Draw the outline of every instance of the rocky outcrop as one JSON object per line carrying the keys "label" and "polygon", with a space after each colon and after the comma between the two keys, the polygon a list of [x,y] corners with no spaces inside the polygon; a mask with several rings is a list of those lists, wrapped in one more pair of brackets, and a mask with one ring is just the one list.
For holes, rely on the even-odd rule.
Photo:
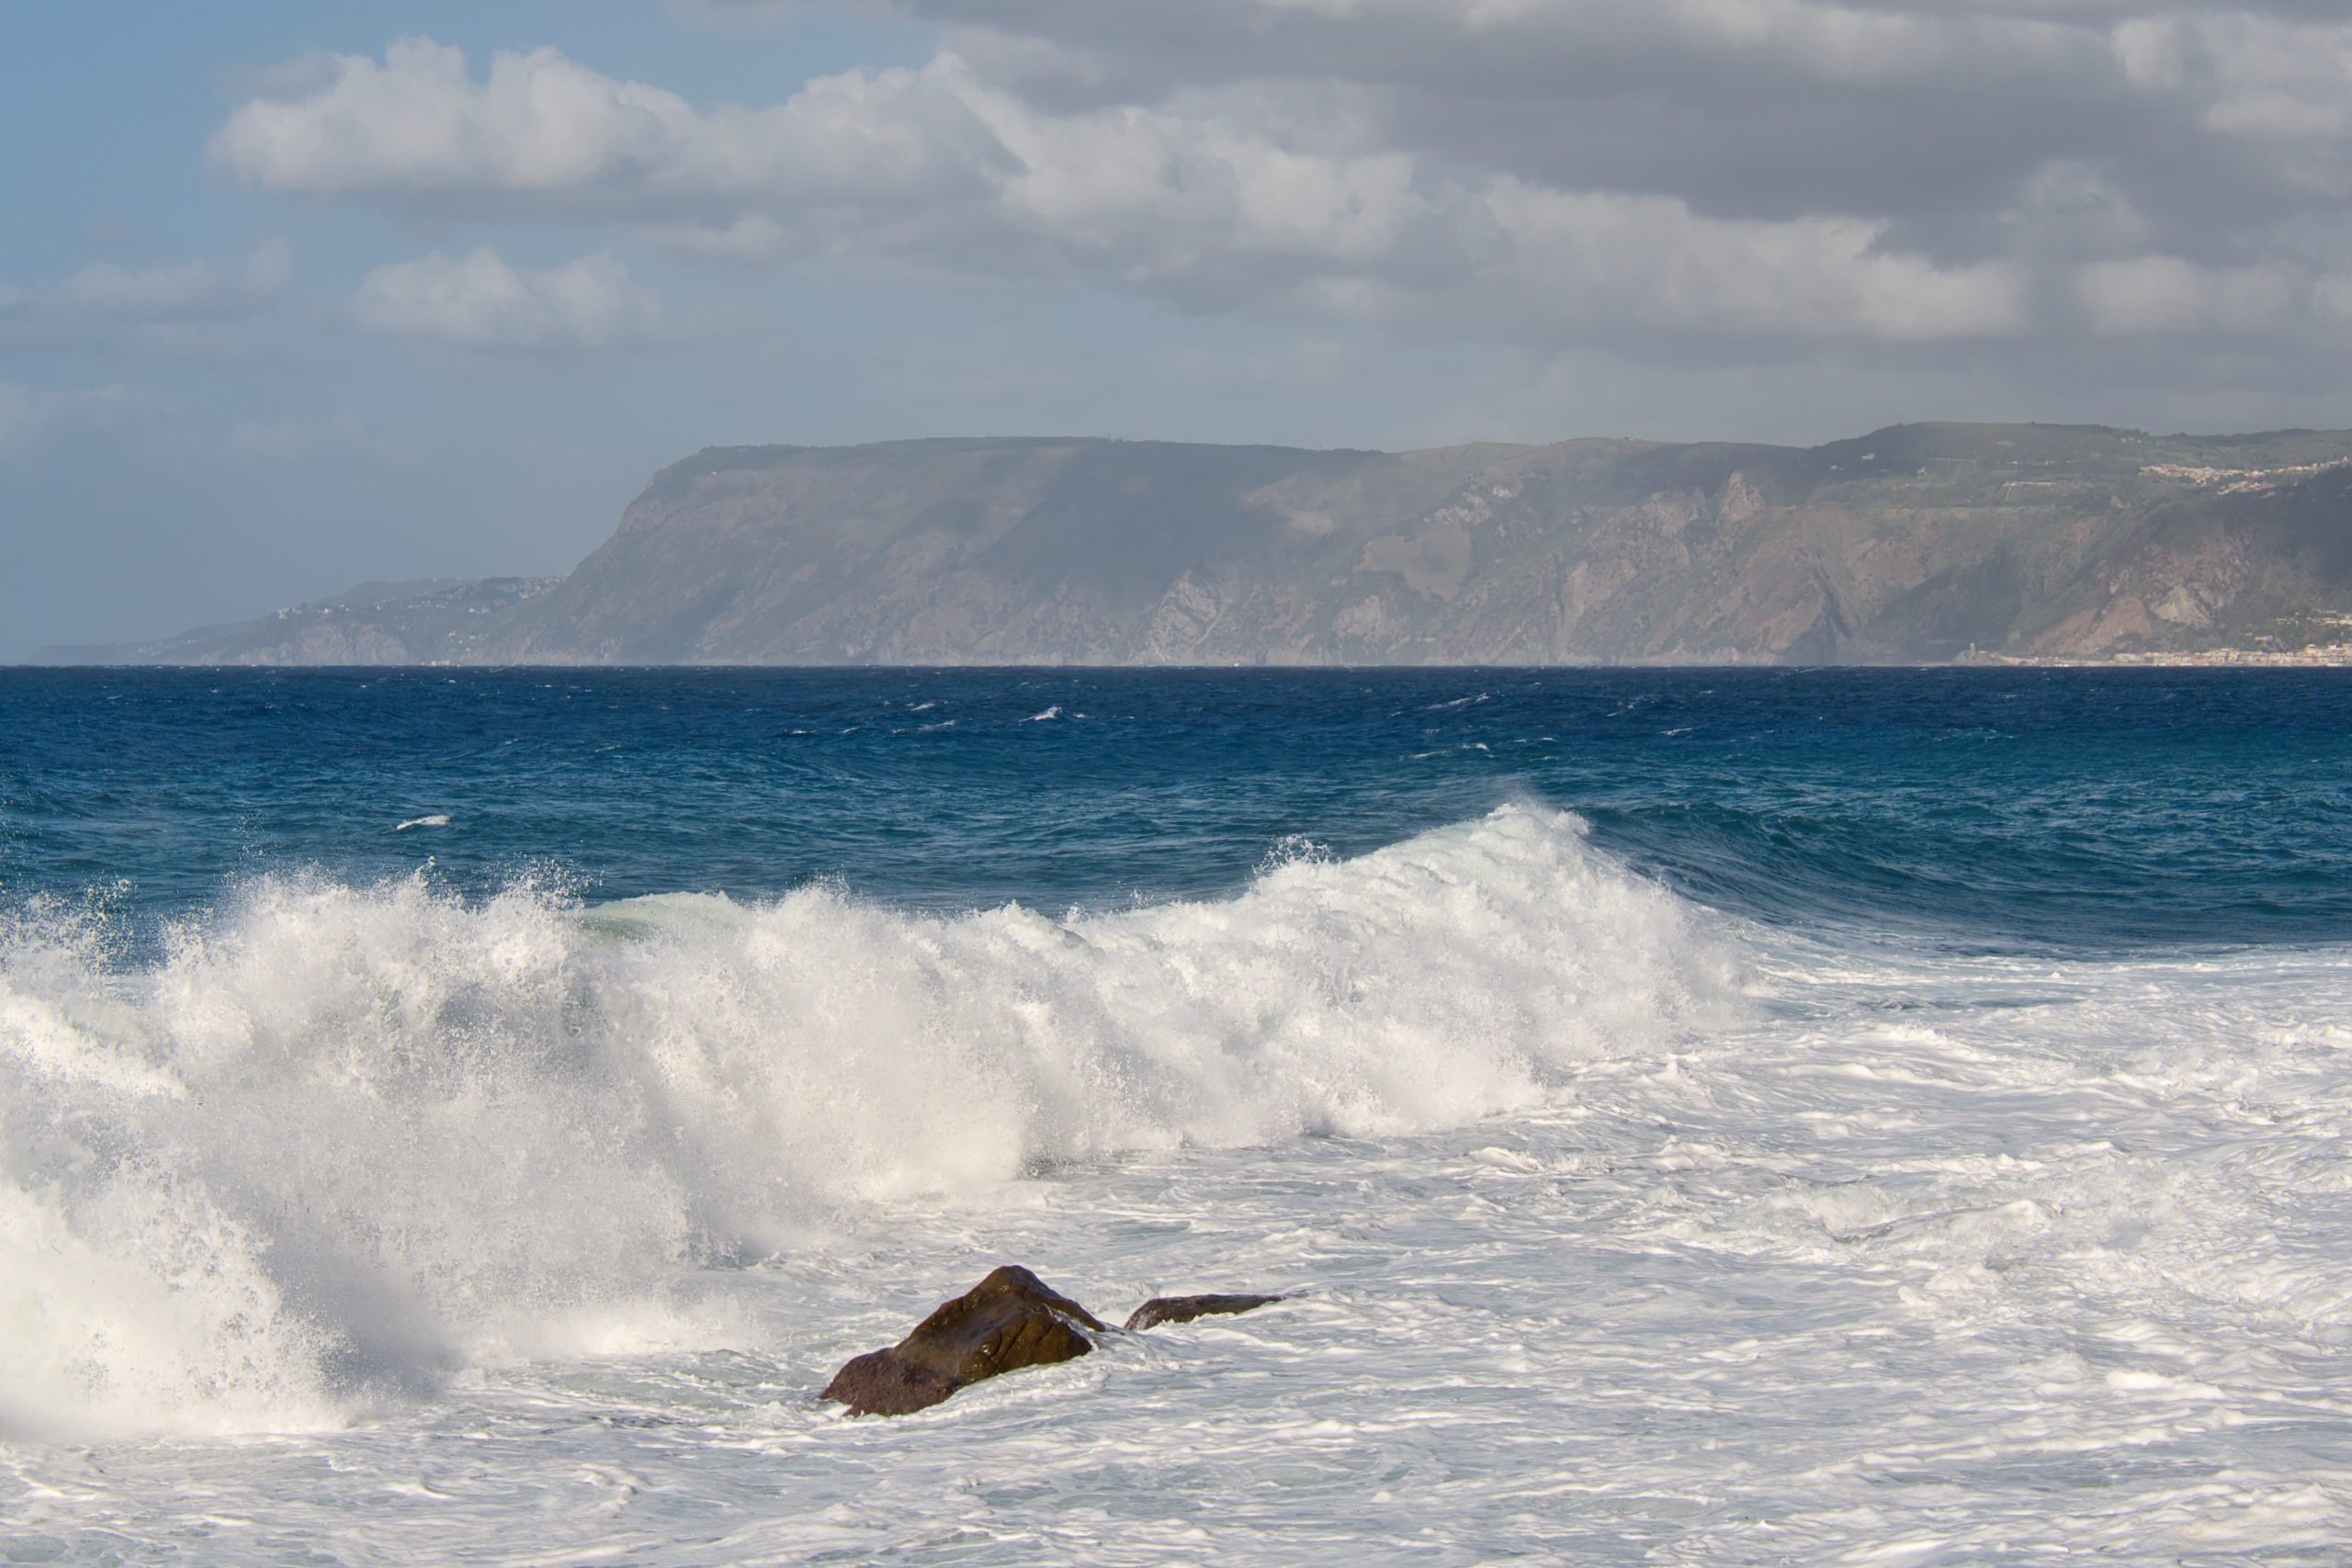
{"label": "rocky outcrop", "polygon": [[936,1404],[967,1384],[1024,1367],[1058,1363],[1087,1354],[1094,1348],[1086,1334],[1110,1331],[1074,1300],[1057,1294],[1024,1267],[1004,1266],[994,1270],[968,1293],[942,1304],[897,1346],[854,1358],[838,1371],[820,1397],[844,1404],[855,1414],[903,1415]]}
{"label": "rocky outcrop", "polygon": [[1241,1314],[1282,1300],[1280,1296],[1240,1294],[1153,1298],[1136,1308],[1123,1325],[1130,1332],[1148,1329],[1160,1324],[1191,1322],[1202,1316]]}
{"label": "rocky outcrop", "polygon": [[[855,1357],[839,1370],[820,1397],[845,1404],[853,1414],[907,1415],[940,1403],[971,1383],[1025,1367],[1054,1364],[1089,1354],[1095,1347],[1091,1336],[1114,1333],[1076,1301],[1057,1293],[1024,1267],[1004,1266],[994,1269],[973,1290],[939,1306],[897,1346]],[[1273,1296],[1223,1295],[1154,1299],[1136,1310],[1125,1325],[1129,1331],[1209,1314],[1245,1312],[1281,1299]]]}

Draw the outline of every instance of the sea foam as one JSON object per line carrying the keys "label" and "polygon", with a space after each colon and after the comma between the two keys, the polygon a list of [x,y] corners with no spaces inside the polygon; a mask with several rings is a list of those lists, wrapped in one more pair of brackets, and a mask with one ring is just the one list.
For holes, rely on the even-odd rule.
{"label": "sea foam", "polygon": [[474,1359],[723,1341],[744,1331],[721,1299],[680,1287],[695,1271],[770,1256],[862,1204],[985,1192],[1042,1162],[1101,1160],[1134,1149],[1262,1145],[1306,1134],[1368,1135],[1447,1126],[1573,1095],[1580,1063],[1663,1051],[1737,1009],[1731,944],[1695,909],[1590,848],[1576,817],[1517,805],[1347,862],[1279,855],[1235,898],[1052,917],[1014,905],[954,917],[910,915],[814,886],[763,906],[683,893],[588,908],[538,885],[470,903],[415,877],[359,888],[318,876],[263,877],[169,933],[155,963],[115,962],[101,921],[37,906],[18,915],[0,949],[0,1066],[9,1091],[0,1168],[0,1421],[17,1432],[311,1425],[356,1400],[430,1384]]}

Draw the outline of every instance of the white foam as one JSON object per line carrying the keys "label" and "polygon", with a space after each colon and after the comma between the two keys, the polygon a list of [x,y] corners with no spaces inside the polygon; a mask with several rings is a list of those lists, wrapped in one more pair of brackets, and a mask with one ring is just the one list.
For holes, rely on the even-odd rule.
{"label": "white foam", "polygon": [[[410,883],[368,892],[271,884],[150,975],[111,977],[71,932],[12,948],[1,974],[75,1032],[70,1050],[28,1043],[11,1070],[9,1267],[83,1271],[26,1342],[52,1350],[95,1304],[125,1327],[107,1354],[0,1367],[48,1423],[90,1395],[55,1371],[69,1364],[220,1427],[280,1424],[349,1383],[357,1343],[384,1369],[446,1366],[431,1398],[364,1404],[350,1429],[264,1441],[0,1448],[0,1503],[14,1553],[277,1562],[291,1540],[379,1561],[907,1562],[1711,1562],[2331,1561],[2352,1532],[2345,1139],[2352,1122],[2352,952],[2273,951],[2039,964],[1723,928],[1590,854],[1564,819],[1517,810],[1351,862],[1281,856],[1240,899],[1056,922],[1016,909],[915,920],[814,892],[767,908],[670,897],[579,914],[530,893],[466,909]],[[1022,1261],[1113,1318],[1148,1294],[1241,1288],[1289,1298],[1257,1314],[1114,1339],[1084,1360],[989,1382],[903,1421],[852,1421],[813,1399],[828,1374],[1001,1261]],[[181,1098],[71,1066],[117,1046],[186,1086]],[[366,1235],[367,1269],[301,1266],[300,1236]],[[741,1269],[698,1266],[763,1224],[781,1250]],[[300,1100],[325,1134],[282,1153],[266,1137]],[[983,1132],[944,1150],[924,1142],[954,1100]],[[276,970],[319,1007],[262,1006]],[[546,1226],[551,1268],[503,1239]],[[1741,955],[1745,998],[1724,998],[1724,952]]]}
{"label": "white foam", "polygon": [[[248,1378],[194,1355],[169,1396],[87,1348],[31,1333],[19,1353],[130,1379],[166,1422],[202,1405],[204,1421],[288,1420],[315,1412],[322,1390],[416,1386],[469,1360],[580,1345],[625,1346],[628,1322],[648,1322],[648,1348],[729,1334],[728,1310],[680,1302],[676,1282],[702,1263],[770,1254],[865,1202],[989,1191],[1038,1161],[1101,1161],[1132,1150],[1264,1144],[1309,1134],[1359,1136],[1440,1127],[1547,1102],[1589,1059],[1661,1051],[1731,1005],[1727,962],[1683,905],[1589,850],[1574,818],[1514,807],[1344,864],[1300,847],[1235,899],[1055,919],[1014,905],[955,919],[909,916],[815,887],[760,908],[682,894],[580,910],[528,886],[471,907],[415,877],[368,889],[297,877],[257,881],[211,919],[174,930],[161,964],[112,974],[88,933],[26,926],[0,959],[0,1053],[16,1102],[6,1170],[25,1235],[72,1237],[65,1264],[24,1260],[17,1277],[37,1295],[106,1261],[169,1281],[189,1245],[220,1256],[221,1297],[266,1347]],[[158,1344],[217,1333],[151,1290]],[[35,1403],[73,1417],[72,1379],[56,1373]],[[142,1240],[126,1254],[120,1228],[140,1212]]]}

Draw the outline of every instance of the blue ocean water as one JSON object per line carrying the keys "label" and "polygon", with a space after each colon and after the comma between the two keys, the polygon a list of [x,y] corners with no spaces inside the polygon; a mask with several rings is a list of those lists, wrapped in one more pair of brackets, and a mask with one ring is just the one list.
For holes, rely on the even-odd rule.
{"label": "blue ocean water", "polygon": [[[1849,1563],[2341,1562],[2352,1524],[2352,682],[2344,671],[0,671],[0,1560],[131,1563]],[[1249,1316],[1105,1337],[1081,1360],[989,1381],[919,1416],[854,1420],[817,1397],[831,1370],[1011,1260],[1115,1320],[1147,1294],[1251,1290],[1286,1298]]]}
{"label": "blue ocean water", "polygon": [[471,898],[523,877],[554,877],[591,902],[692,890],[767,899],[821,878],[890,907],[956,910],[1014,901],[1049,911],[1236,893],[1266,861],[1308,846],[1344,859],[1515,800],[1577,810],[1598,843],[1692,897],[1764,919],[1930,931],[1958,942],[2074,945],[2335,941],[2352,937],[2352,686],[2338,671],[17,671],[0,675],[0,898],[105,893],[135,919],[205,909],[239,878],[305,868],[356,883],[418,871]]}

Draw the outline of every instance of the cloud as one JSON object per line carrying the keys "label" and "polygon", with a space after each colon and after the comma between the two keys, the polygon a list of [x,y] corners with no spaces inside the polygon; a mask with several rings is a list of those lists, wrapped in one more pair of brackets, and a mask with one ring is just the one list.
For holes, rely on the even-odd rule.
{"label": "cloud", "polygon": [[2321,319],[2334,319],[2324,299],[2313,300],[2314,282],[2297,269],[2278,265],[2232,269],[2206,269],[2177,257],[2148,256],[2086,265],[2076,274],[2075,287],[2095,334],[2105,336],[2195,333],[2218,329],[2239,335],[2268,333],[2286,328],[2314,307]]}
{"label": "cloud", "polygon": [[2206,125],[2229,134],[2286,138],[2352,139],[2352,105],[2346,100],[2352,85],[2352,22],[2312,23],[2237,10],[2199,9],[2125,20],[2113,28],[2112,46],[2132,84],[2145,90],[2186,94],[2198,104]]}
{"label": "cloud", "polygon": [[[1352,300],[1359,310],[1452,293],[1463,318],[1495,315],[1498,286],[1538,326],[1620,322],[1694,331],[1930,338],[2017,330],[2014,286],[1983,265],[1946,270],[1917,255],[1871,254],[1884,228],[1852,217],[1711,220],[1676,197],[1558,191],[1497,172],[1456,171],[1389,147],[1340,90],[1309,117],[1278,114],[1247,88],[1057,115],[989,85],[952,52],[922,69],[823,77],[775,109],[697,111],[667,93],[600,76],[550,51],[497,57],[478,83],[457,51],[409,39],[376,62],[351,57],[332,84],[301,99],[242,106],[215,140],[216,159],[270,189],[392,199],[462,212],[512,198],[553,220],[636,220],[658,241],[704,254],[751,260],[871,252],[925,266],[1089,276],[1164,293],[1199,309]],[[440,258],[373,276],[362,292],[362,322],[474,344],[530,344],[564,335],[532,288],[481,254],[463,266]]]}
{"label": "cloud", "polygon": [[214,164],[265,189],[300,194],[405,198],[424,209],[639,220],[740,211],[746,203],[936,201],[973,186],[967,142],[987,141],[937,73],[858,73],[814,81],[783,106],[757,111],[730,107],[698,112],[674,93],[604,76],[549,49],[493,55],[486,80],[470,80],[463,51],[415,37],[391,44],[381,65],[363,56],[334,56],[334,78],[300,97],[254,99],[237,107],[209,143]]}
{"label": "cloud", "polygon": [[23,290],[0,283],[0,342],[40,346],[140,333],[152,343],[175,327],[216,325],[256,315],[284,296],[293,278],[293,252],[283,240],[271,239],[254,248],[242,265],[225,265],[201,256],[180,264],[132,268],[110,262],[96,262],[51,285]]}
{"label": "cloud", "polygon": [[1803,337],[1859,336],[1901,342],[2014,334],[2027,326],[2023,278],[2013,266],[1996,262],[1958,268],[1938,267],[1922,256],[1879,250],[1884,226],[1851,219],[1805,219],[1777,223],[1705,219],[1676,198],[1572,196],[1512,186],[1489,196],[1498,231],[1515,237],[1510,267],[1494,280],[1595,325],[1620,312],[1644,327]]}
{"label": "cloud", "polygon": [[66,278],[55,290],[51,302],[55,310],[88,319],[112,321],[180,321],[246,314],[281,295],[293,278],[292,248],[282,240],[270,240],[254,249],[242,268],[231,269],[200,257],[177,265],[133,270],[110,262],[96,262]]}
{"label": "cloud", "polygon": [[469,348],[491,350],[550,350],[624,347],[652,341],[662,333],[664,311],[660,297],[634,283],[627,267],[605,250],[548,270],[516,269],[485,245],[459,261],[435,252],[419,260],[378,267],[365,277],[353,298],[354,317],[362,327],[383,333],[428,338]]}
{"label": "cloud", "polygon": [[[2340,209],[2352,167],[2352,26],[2256,9],[2166,8],[2111,0],[1199,0],[1181,9],[1079,0],[899,0],[889,10],[941,30],[928,64],[820,77],[771,107],[699,106],[663,87],[605,76],[551,49],[494,54],[477,75],[458,50],[412,37],[376,58],[334,55],[234,108],[210,143],[216,166],[261,188],[444,219],[471,216],[627,225],[650,243],[717,261],[769,267],[842,260],[922,276],[1071,280],[1160,296],[1193,310],[1377,323],[1425,336],[1685,355],[1756,363],[1811,344],[1921,353],[1938,344],[2009,344],[2028,355],[2073,335],[2165,339],[2187,329],[2288,342],[2299,321],[2332,342],[2344,324],[2321,280],[2352,275],[2352,230]],[[618,307],[600,317],[481,254],[379,273],[361,292],[366,323],[489,347],[625,341]],[[698,10],[759,19],[791,7],[697,0]]]}
{"label": "cloud", "polygon": [[0,381],[0,461],[9,460],[40,445],[49,436],[75,429],[111,426],[137,410],[142,400],[128,388],[119,385],[77,390],[43,390],[15,383]]}

